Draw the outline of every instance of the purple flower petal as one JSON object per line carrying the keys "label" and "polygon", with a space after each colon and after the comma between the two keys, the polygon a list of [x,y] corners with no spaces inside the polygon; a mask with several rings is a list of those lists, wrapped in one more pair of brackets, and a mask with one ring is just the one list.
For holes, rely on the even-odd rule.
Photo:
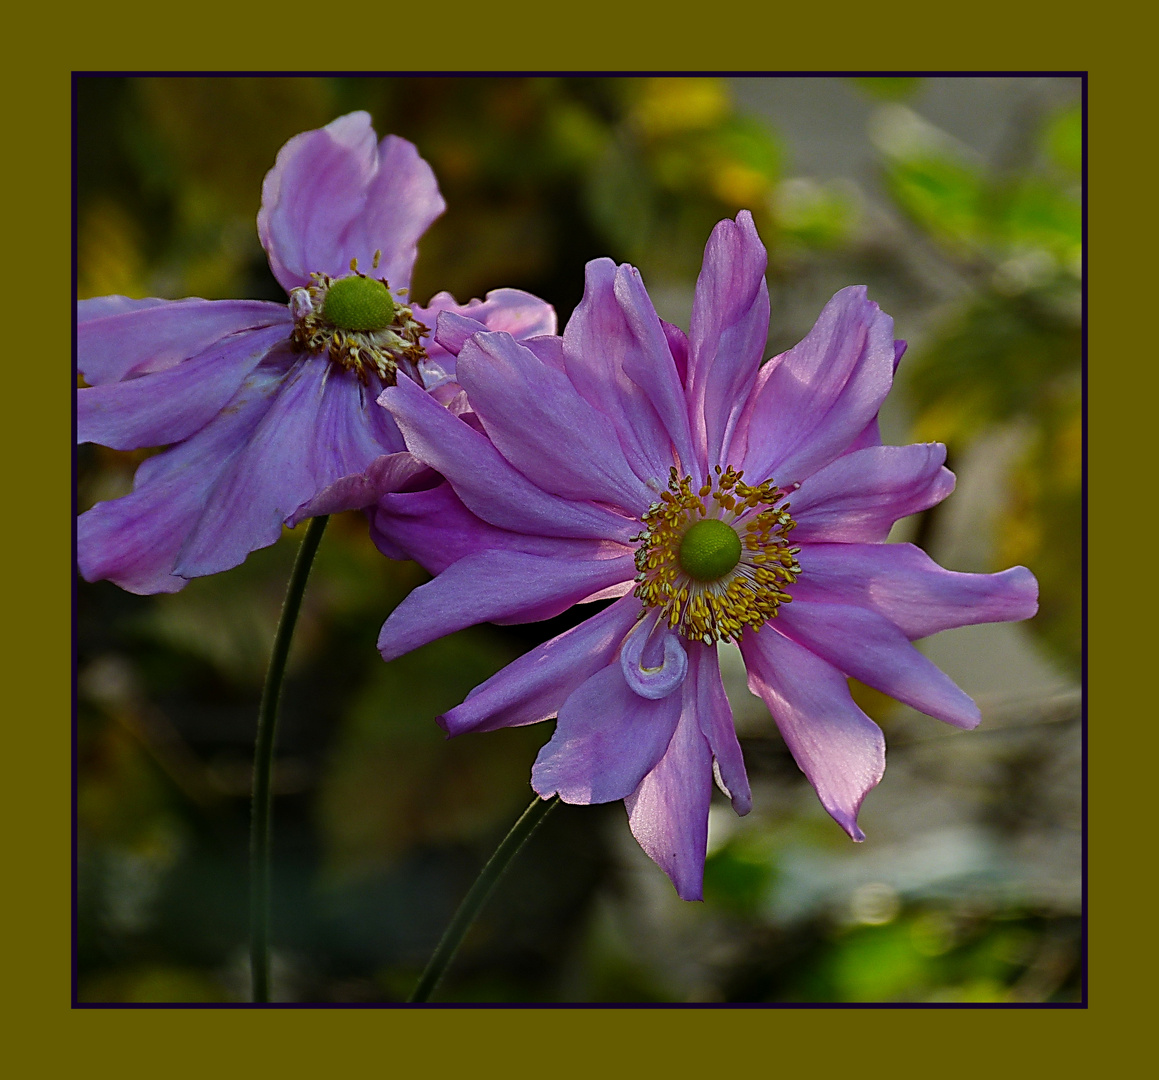
{"label": "purple flower petal", "polygon": [[[583,398],[612,421],[615,439],[634,474],[642,480],[654,478],[665,482],[673,462],[671,444],[688,447],[688,419],[677,414],[670,403],[675,396],[684,412],[682,393],[672,357],[658,319],[638,279],[620,281],[624,276],[637,274],[627,266],[618,269],[610,259],[597,259],[586,264],[584,297],[569,320],[561,339],[567,378]],[[664,420],[670,421],[674,430],[670,435]]]}
{"label": "purple flower petal", "polygon": [[703,900],[703,876],[707,845],[708,814],[712,788],[712,754],[698,718],[694,686],[686,684],[683,708],[675,731],[662,758],[625,800],[631,831],[642,848],[671,879],[680,898],[686,900]]}
{"label": "purple flower petal", "polygon": [[689,335],[690,349],[687,385],[688,397],[705,468],[726,463],[722,455],[728,450],[736,423],[746,403],[767,343],[770,308],[765,273],[768,257],[748,211],[739,212],[735,221],[721,221],[714,229],[705,250],[703,266],[697,282]]}
{"label": "purple flower petal", "polygon": [[949,495],[954,488],[954,475],[942,466],[946,448],[939,443],[870,447],[838,458],[806,480],[788,502],[798,526],[792,535],[793,543],[829,541],[856,542],[883,542],[896,520],[931,507]]}
{"label": "purple flower petal", "polygon": [[810,603],[796,599],[781,609],[777,629],[846,674],[929,715],[961,728],[972,729],[980,723],[981,715],[975,702],[934,664],[909,643],[908,638],[886,618],[865,608],[829,603]]}
{"label": "purple flower petal", "polygon": [[386,389],[378,400],[393,414],[412,454],[447,478],[464,504],[480,517],[501,528],[552,536],[565,536],[612,540],[624,543],[638,531],[639,522],[585,502],[570,500],[542,491],[508,463],[486,437],[456,417],[411,382],[403,379],[397,386]]}
{"label": "purple flower petal", "polygon": [[651,477],[662,480],[665,476],[665,467],[670,467],[673,451],[686,471],[694,469],[691,432],[683,386],[670,343],[670,337],[656,313],[637,269],[626,264],[617,269],[614,288],[615,297],[626,320],[626,326],[637,347],[625,352],[621,362],[624,373],[640,388],[660,419],[667,437],[658,446],[660,471],[651,473]]}
{"label": "purple flower petal", "polygon": [[77,307],[77,368],[90,387],[119,382],[131,374],[163,370],[198,354],[230,334],[272,326],[284,326],[288,338],[291,320],[287,306],[260,301],[247,301],[187,299],[176,301],[155,300],[129,300],[123,297],[105,297],[80,302]]}
{"label": "purple flower petal", "polygon": [[742,753],[736,733],[732,710],[724,690],[716,646],[707,646],[700,642],[689,642],[688,647],[691,672],[689,678],[695,680],[691,685],[695,690],[695,707],[702,733],[707,740],[717,765],[721,787],[730,799],[737,814],[743,816],[751,810],[752,798]]}
{"label": "purple flower petal", "polygon": [[216,342],[195,357],[162,370],[124,381],[77,390],[77,443],[93,442],[122,451],[169,444],[184,440],[209,422],[231,400],[243,381],[271,348],[287,338],[286,327],[278,326],[257,330],[239,332]]}
{"label": "purple flower petal", "polygon": [[210,491],[233,456],[243,447],[269,407],[280,383],[280,373],[261,368],[249,376],[226,410],[195,435],[176,446],[143,462],[136,472],[133,493],[118,499],[99,503],[77,519],[78,564],[86,581],[109,580],[130,592],[145,594],[178,591],[188,580],[173,571],[180,550],[200,518]]}
{"label": "purple flower petal", "polygon": [[579,625],[530,651],[470,692],[465,702],[438,719],[440,724],[450,735],[532,724],[557,714],[564,701],[593,674],[613,663],[624,637],[636,622],[641,607],[635,597],[624,597]]}
{"label": "purple flower petal", "polygon": [[175,302],[167,299],[151,298],[138,299],[117,294],[78,300],[76,307],[76,320],[79,324],[114,315],[156,307]]}
{"label": "purple flower petal", "polygon": [[[506,332],[517,340],[543,335],[554,335],[557,331],[556,310],[542,299],[521,290],[504,288],[487,292],[485,300],[473,299],[466,304],[459,304],[451,294],[445,291],[434,295],[426,306],[411,304],[415,318],[426,325],[437,329],[432,340],[425,344],[431,360],[441,363],[457,355],[466,339],[471,333],[488,330]],[[441,340],[442,332],[439,325],[446,318],[452,319],[447,327],[473,327],[457,337],[453,347]]]}
{"label": "purple flower petal", "polygon": [[364,388],[355,376],[312,355],[301,358],[286,377],[274,403],[245,448],[231,463],[211,493],[206,510],[180,557],[176,571],[186,577],[202,576],[237,566],[251,551],[275,543],[290,516],[327,486],[346,476],[363,472],[379,455],[404,449],[388,418],[372,407],[374,389]]}
{"label": "purple flower petal", "polygon": [[307,518],[372,507],[382,498],[424,478],[433,480],[436,474],[405,450],[376,457],[363,472],[344,476],[325,487],[287,519],[286,523],[291,529]]}
{"label": "purple flower petal", "polygon": [[764,700],[796,762],[809,779],[825,809],[855,841],[865,839],[855,819],[867,792],[881,780],[885,765],[885,749],[883,733],[853,702],[845,678],[837,669],[770,627],[756,635],[744,634],[740,646],[747,667],[749,689]]}
{"label": "purple flower petal", "polygon": [[655,496],[632,471],[619,447],[612,422],[582,398],[565,376],[544,364],[506,333],[478,334],[464,345],[457,362],[457,377],[496,449],[540,489],[571,499],[601,501],[639,515],[650,505]]}
{"label": "purple flower petal", "polygon": [[689,346],[688,337],[682,329],[661,319],[661,326],[675,364],[681,385],[686,385],[687,381]]}
{"label": "purple flower petal", "polygon": [[461,559],[490,549],[505,549],[561,558],[610,557],[631,553],[631,548],[594,540],[551,537],[501,529],[484,521],[470,511],[455,494],[450,485],[444,482],[431,489],[384,495],[378,502],[372,521],[372,537],[379,548],[397,552],[397,557],[413,559],[434,575]]}
{"label": "purple flower petal", "polygon": [[688,669],[688,658],[680,636],[670,630],[657,608],[649,616],[645,616],[626,637],[620,655],[621,670],[630,689],[639,696],[654,700],[667,696],[676,690],[684,680]]}
{"label": "purple flower petal", "polygon": [[746,477],[755,484],[772,476],[781,486],[801,481],[840,455],[875,417],[892,384],[895,356],[892,319],[866,298],[865,286],[852,286],[838,292],[826,306],[809,334],[796,347],[770,360],[761,373],[748,424],[748,441],[743,460]]}
{"label": "purple flower petal", "polygon": [[[391,135],[377,145],[369,114],[355,111],[323,127],[294,137],[284,145],[263,184],[257,230],[275,276],[287,291],[308,284],[311,272],[322,272],[337,278],[349,274],[351,258],[358,258],[360,271],[386,277],[393,289],[408,286],[418,238],[445,208],[432,172],[410,143]],[[383,261],[375,272],[372,263],[375,251],[382,250]]]}
{"label": "purple flower petal", "polygon": [[996,574],[961,573],[944,569],[919,548],[911,544],[850,544],[805,544],[798,558],[803,572],[793,587],[794,605],[799,601],[861,605],[892,621],[911,641],[954,627],[979,623],[1013,621],[1031,618],[1037,611],[1038,584],[1030,571],[1020,565]]}
{"label": "purple flower petal", "polygon": [[664,754],[680,718],[682,695],[676,692],[658,700],[639,697],[629,688],[617,663],[612,663],[588,678],[562,705],[554,734],[540,752],[532,769],[532,786],[543,799],[557,793],[564,802],[583,805],[619,800],[631,794]]}
{"label": "purple flower petal", "polygon": [[[362,272],[386,278],[393,290],[408,287],[416,258],[418,241],[430,226],[447,209],[432,169],[410,141],[388,134],[378,145],[377,169],[365,195],[365,205],[341,236],[339,260],[347,267],[351,258],[357,258]],[[379,267],[373,271],[372,262],[376,249],[384,254]]]}
{"label": "purple flower petal", "polygon": [[377,641],[379,650],[387,661],[452,632],[487,621],[524,622],[552,617],[608,586],[631,578],[635,569],[631,556],[608,559],[567,559],[527,554],[510,550],[481,551],[456,562],[431,581],[410,593],[388,618]]}

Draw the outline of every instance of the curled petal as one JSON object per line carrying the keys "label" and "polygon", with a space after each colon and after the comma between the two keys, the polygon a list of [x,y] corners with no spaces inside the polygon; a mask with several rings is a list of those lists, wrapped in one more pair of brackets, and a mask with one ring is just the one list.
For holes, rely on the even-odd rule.
{"label": "curled petal", "polygon": [[677,689],[684,680],[688,667],[687,655],[679,637],[665,626],[658,610],[642,620],[626,637],[620,656],[620,662],[624,677],[629,687],[640,696],[653,700],[665,697]]}

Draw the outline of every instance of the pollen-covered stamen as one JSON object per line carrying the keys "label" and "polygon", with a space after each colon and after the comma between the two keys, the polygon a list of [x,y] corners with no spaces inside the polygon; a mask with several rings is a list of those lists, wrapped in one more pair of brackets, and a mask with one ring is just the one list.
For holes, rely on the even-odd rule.
{"label": "pollen-covered stamen", "polygon": [[637,571],[635,594],[649,608],[660,608],[670,627],[690,639],[710,643],[738,638],[746,626],[755,632],[791,598],[786,589],[801,572],[795,557],[801,549],[790,546],[786,536],[795,526],[787,503],[777,506],[786,495],[771,478],[756,486],[743,483],[743,471],[717,467],[707,483],[694,492],[690,476],[681,477],[673,467],[667,489],[641,518],[645,528],[634,540],[640,542],[635,557]]}
{"label": "pollen-covered stamen", "polygon": [[[401,288],[392,293],[386,280],[371,278],[358,272],[356,259],[351,259],[351,275],[335,279],[321,273],[312,273],[310,286],[295,288],[291,294],[291,309],[295,322],[291,340],[298,349],[313,352],[327,351],[331,362],[355,373],[364,385],[372,372],[386,385],[395,385],[399,368],[417,382],[421,382],[417,365],[427,357],[420,340],[430,329],[414,319],[412,309],[397,300],[406,290]],[[378,265],[379,253],[375,253],[374,267]]]}

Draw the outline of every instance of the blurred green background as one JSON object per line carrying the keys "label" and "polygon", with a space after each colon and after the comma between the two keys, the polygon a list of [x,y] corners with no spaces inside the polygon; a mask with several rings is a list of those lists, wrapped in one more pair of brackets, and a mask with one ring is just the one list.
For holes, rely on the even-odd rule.
{"label": "blurred green background", "polygon": [[[703,246],[715,221],[748,207],[769,250],[773,321],[768,356],[799,341],[836,288],[863,282],[911,344],[882,418],[886,442],[945,441],[959,488],[947,503],[896,527],[952,569],[987,571],[1022,562],[1040,578],[1042,611],[1032,623],[948,631],[921,646],[981,704],[983,728],[959,733],[857,685],[857,700],[887,730],[888,770],[860,815],[869,840],[854,846],[824,814],[728,648],[721,655],[754,790],[754,813],[737,820],[722,800],[712,808],[705,903],[684,904],[630,838],[622,805],[557,808],[519,857],[462,949],[436,1000],[531,1002],[1074,1002],[1081,993],[1080,537],[1081,533],[1081,84],[1073,78],[83,78],[76,85],[78,295],[285,299],[269,272],[254,229],[262,179],[285,139],[354,109],[369,109],[379,133],[408,137],[434,168],[449,209],[422,241],[412,294],[421,303],[443,288],[464,301],[499,286],[526,288],[555,304],[562,325],[582,294],[584,261],[606,255],[638,265],[662,316],[686,326]],[[274,999],[366,1003],[404,1001],[452,911],[497,842],[530,799],[529,768],[551,724],[446,741],[432,719],[517,655],[586,615],[586,610],[527,627],[474,627],[384,666],[373,644],[389,609],[426,578],[416,566],[382,559],[357,514],[333,519],[315,565],[288,673],[275,779]],[[107,583],[78,583],[78,996],[87,1002],[246,1001],[246,860],[249,778],[258,694],[300,528],[231,571],[162,597],[135,597]],[[128,492],[140,454],[84,445],[78,449],[78,510]]]}

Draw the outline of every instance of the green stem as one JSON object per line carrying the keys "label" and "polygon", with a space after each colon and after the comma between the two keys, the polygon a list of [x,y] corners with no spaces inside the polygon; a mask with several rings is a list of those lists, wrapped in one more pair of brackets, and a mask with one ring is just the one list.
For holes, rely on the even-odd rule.
{"label": "green stem", "polygon": [[269,928],[271,867],[270,850],[272,800],[271,778],[280,693],[291,642],[305,588],[313,560],[329,516],[312,518],[298,552],[290,578],[275,637],[259,710],[254,760],[250,848],[250,906],[252,998],[254,1002],[269,1002]]}
{"label": "green stem", "polygon": [[516,854],[547,814],[560,801],[554,796],[547,800],[536,798],[523,813],[486,864],[459,907],[438,945],[409,1000],[410,1004],[426,1002],[443,976],[463,939],[500,878]]}

